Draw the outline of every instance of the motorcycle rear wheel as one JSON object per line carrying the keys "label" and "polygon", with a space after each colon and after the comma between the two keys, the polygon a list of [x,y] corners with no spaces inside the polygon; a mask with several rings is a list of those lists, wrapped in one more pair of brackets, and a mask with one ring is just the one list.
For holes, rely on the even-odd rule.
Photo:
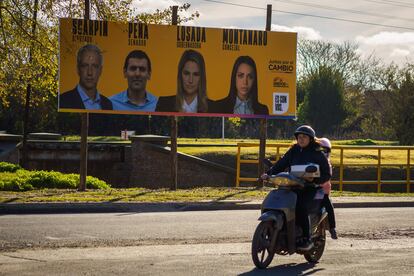
{"label": "motorcycle rear wheel", "polygon": [[255,231],[252,242],[252,246],[251,251],[252,255],[252,259],[256,267],[260,269],[264,269],[270,264],[273,259],[275,252],[270,252],[269,249],[273,232],[274,231],[272,223],[267,221],[268,222],[260,222]]}
{"label": "motorcycle rear wheel", "polygon": [[309,252],[304,254],[305,259],[309,262],[312,263],[317,263],[322,256],[324,251],[326,240],[326,232],[324,227],[321,223],[318,230],[319,234],[314,240],[313,238],[314,246]]}

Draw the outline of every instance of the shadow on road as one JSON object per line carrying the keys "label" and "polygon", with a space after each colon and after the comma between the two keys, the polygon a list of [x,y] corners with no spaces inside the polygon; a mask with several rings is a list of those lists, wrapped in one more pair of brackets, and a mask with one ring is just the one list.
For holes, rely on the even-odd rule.
{"label": "shadow on road", "polygon": [[[129,202],[113,202],[91,203],[10,203],[0,203],[0,215],[9,214],[42,214],[65,213],[135,213],[158,212],[171,212],[194,211],[236,210],[247,209],[252,209],[252,204],[243,204],[247,202],[241,200],[234,202],[219,201],[205,202],[169,202],[163,203]],[[259,203],[253,206],[258,210],[260,209]]]}
{"label": "shadow on road", "polygon": [[317,268],[316,269],[315,264],[309,263],[291,263],[287,264],[284,264],[272,267],[265,269],[258,269],[256,268],[248,272],[243,273],[238,275],[240,276],[244,276],[267,275],[311,275],[325,269],[321,268]]}

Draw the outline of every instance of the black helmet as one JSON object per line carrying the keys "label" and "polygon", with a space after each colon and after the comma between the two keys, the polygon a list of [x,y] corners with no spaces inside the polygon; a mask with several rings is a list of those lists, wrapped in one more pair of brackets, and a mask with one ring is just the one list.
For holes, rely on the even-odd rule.
{"label": "black helmet", "polygon": [[308,125],[302,125],[295,130],[294,134],[296,138],[300,134],[304,134],[314,139],[316,135],[314,129]]}

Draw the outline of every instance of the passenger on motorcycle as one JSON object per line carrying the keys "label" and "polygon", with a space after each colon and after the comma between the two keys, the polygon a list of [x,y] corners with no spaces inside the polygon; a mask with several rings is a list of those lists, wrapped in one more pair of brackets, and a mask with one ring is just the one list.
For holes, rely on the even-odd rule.
{"label": "passenger on motorcycle", "polygon": [[[332,239],[337,239],[336,224],[334,209],[333,205],[329,197],[329,196],[331,189],[331,183],[329,179],[328,181],[322,184],[321,187],[323,188],[324,192],[324,197],[322,201],[322,206],[324,206],[328,214],[328,220],[330,228],[329,231]],[[327,157],[330,167],[331,175],[332,173],[332,166],[330,161],[331,143],[329,139],[324,137],[322,138],[318,138],[317,140],[318,142],[321,146],[323,150],[324,155]]]}
{"label": "passenger on motorcycle", "polygon": [[[267,173],[262,176],[262,179],[266,179],[270,175],[275,175],[288,169],[293,165],[304,165],[310,163],[314,163],[319,165],[320,173],[320,177],[313,179],[305,179],[309,184],[313,183],[320,184],[324,183],[329,180],[331,176],[330,167],[327,159],[320,149],[320,145],[315,140],[315,132],[311,126],[303,125],[298,127],[294,133],[296,138],[296,142],[270,169]],[[317,202],[314,200],[317,190],[322,188],[311,185],[305,185],[305,188],[297,191],[296,216],[296,223],[302,228],[304,239],[297,245],[297,249],[302,250],[309,250],[314,246],[311,240],[309,212]]]}

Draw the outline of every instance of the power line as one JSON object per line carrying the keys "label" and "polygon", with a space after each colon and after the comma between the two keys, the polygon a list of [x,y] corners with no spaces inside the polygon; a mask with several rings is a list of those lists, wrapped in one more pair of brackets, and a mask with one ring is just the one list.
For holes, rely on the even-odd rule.
{"label": "power line", "polygon": [[390,1],[381,0],[383,1],[373,0],[366,0],[364,1],[370,2],[382,4],[387,5],[402,7],[410,8],[414,8],[414,5],[411,5],[407,3],[396,1]]}
{"label": "power line", "polygon": [[[414,28],[404,27],[400,26],[390,25],[375,23],[368,22],[355,20],[345,19],[333,17],[314,15],[302,13],[293,12],[281,10],[272,9],[272,12],[277,12],[291,14],[309,17],[320,18],[324,19],[331,20],[361,24],[391,28],[401,29],[414,31]],[[266,8],[264,8],[253,6],[234,3],[215,0],[204,0],[202,1],[228,5],[235,6],[254,9],[262,10],[266,10]]]}
{"label": "power line", "polygon": [[272,1],[278,2],[282,2],[287,4],[291,4],[304,6],[323,9],[329,10],[338,11],[356,14],[366,15],[383,18],[392,19],[404,20],[409,21],[413,21],[414,23],[414,18],[403,18],[395,16],[388,15],[369,12],[359,11],[349,9],[339,8],[328,6],[316,4],[312,4],[298,1],[288,0],[274,0]]}

